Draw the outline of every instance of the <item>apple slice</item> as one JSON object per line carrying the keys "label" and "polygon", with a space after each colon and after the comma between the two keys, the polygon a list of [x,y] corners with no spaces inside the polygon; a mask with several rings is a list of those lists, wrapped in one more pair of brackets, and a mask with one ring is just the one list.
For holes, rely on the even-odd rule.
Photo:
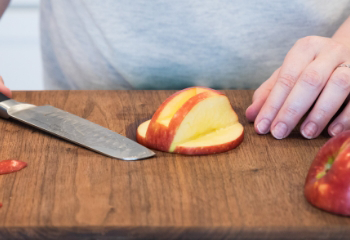
{"label": "apple slice", "polygon": [[198,87],[194,87],[185,89],[176,93],[171,96],[161,105],[153,116],[151,120],[145,122],[140,125],[137,131],[137,141],[142,144],[148,147],[163,151],[194,155],[217,153],[227,151],[237,146],[243,139],[243,127],[238,121],[238,117],[232,108],[228,99],[225,95],[213,89]]}
{"label": "apple slice", "polygon": [[243,141],[243,126],[238,123],[233,125],[211,132],[202,136],[189,141],[183,143],[176,146],[174,152],[177,153],[192,155],[200,155],[218,153],[227,151],[233,149]]}
{"label": "apple slice", "polygon": [[333,213],[350,216],[350,131],[345,131],[327,141],[317,154],[310,168],[305,182],[304,193],[307,200],[313,205],[319,208]]}
{"label": "apple slice", "polygon": [[146,140],[144,139],[146,139],[146,135],[149,125],[151,121],[152,120],[148,120],[140,124],[137,130],[136,138],[137,142],[141,144],[142,145],[147,146]]}

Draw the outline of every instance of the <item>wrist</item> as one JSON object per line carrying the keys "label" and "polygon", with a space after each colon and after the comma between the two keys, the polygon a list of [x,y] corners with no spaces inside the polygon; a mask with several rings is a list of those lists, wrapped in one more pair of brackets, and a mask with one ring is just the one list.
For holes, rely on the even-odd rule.
{"label": "wrist", "polygon": [[339,28],[334,34],[332,38],[335,41],[339,43],[340,43],[346,47],[350,50],[350,16]]}

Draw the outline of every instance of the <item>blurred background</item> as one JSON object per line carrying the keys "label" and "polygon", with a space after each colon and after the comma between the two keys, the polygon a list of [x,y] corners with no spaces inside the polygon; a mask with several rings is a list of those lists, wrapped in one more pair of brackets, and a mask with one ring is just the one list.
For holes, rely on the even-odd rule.
{"label": "blurred background", "polygon": [[39,29],[39,8],[40,0],[11,0],[10,5],[2,17],[0,23],[0,75],[3,77],[6,84],[11,90],[43,90],[42,70]]}

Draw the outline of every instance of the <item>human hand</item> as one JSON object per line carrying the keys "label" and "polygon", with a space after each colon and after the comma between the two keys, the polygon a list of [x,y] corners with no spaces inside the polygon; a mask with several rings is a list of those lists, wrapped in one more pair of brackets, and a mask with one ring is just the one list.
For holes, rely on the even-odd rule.
{"label": "human hand", "polygon": [[12,93],[10,89],[5,86],[4,83],[3,79],[0,75],[0,92],[4,94],[9,97],[12,97]]}
{"label": "human hand", "polygon": [[[315,102],[315,104],[301,126],[301,132],[304,137],[309,139],[317,137],[346,100],[350,91],[350,67],[337,67],[341,64],[350,64],[350,48],[329,38],[311,36],[298,40],[288,53],[281,67],[274,72],[271,77],[260,86],[255,92],[253,98],[253,102],[246,111],[247,120],[254,121],[255,131],[260,134],[265,134],[270,131],[275,138],[280,139],[287,137],[303,116]],[[350,104],[347,105],[337,118],[331,123],[328,129],[329,134],[333,136],[347,129],[350,129]]]}

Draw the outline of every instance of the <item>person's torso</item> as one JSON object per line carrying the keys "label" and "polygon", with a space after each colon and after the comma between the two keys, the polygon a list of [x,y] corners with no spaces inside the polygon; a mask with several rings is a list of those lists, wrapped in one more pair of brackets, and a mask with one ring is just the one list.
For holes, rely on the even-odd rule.
{"label": "person's torso", "polygon": [[207,86],[215,88],[256,88],[271,75],[273,71],[281,65],[285,55],[297,39],[310,35],[314,35],[330,37],[350,14],[350,0],[335,1],[321,0],[272,1],[198,0],[133,0],[83,0],[41,0],[41,39],[46,87],[50,89],[178,89],[195,85]]}

